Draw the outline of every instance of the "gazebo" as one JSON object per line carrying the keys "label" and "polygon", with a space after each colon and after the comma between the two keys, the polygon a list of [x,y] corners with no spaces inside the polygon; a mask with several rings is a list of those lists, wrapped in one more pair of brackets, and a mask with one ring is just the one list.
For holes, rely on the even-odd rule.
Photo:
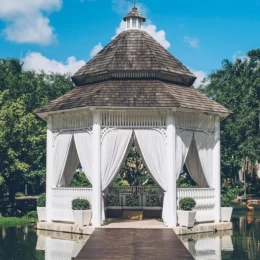
{"label": "gazebo", "polygon": [[[155,39],[142,29],[142,23],[146,20],[135,6],[124,19],[126,26],[125,30],[116,37],[71,78],[77,87],[42,108],[36,113],[47,122],[47,152],[46,197],[47,222],[56,221],[72,221],[71,201],[75,198],[82,197],[88,198],[92,205],[92,223],[94,227],[102,226],[104,219],[104,206],[102,193],[105,193],[119,171],[126,157],[134,134],[142,157],[154,180],[163,191],[163,202],[162,219],[167,227],[176,227],[177,223],[176,211],[178,199],[185,197],[192,197],[196,200],[197,222],[211,221],[220,222],[220,122],[230,114],[229,110],[191,87],[196,78],[186,67],[159,44]],[[92,188],[72,188],[68,186],[75,172],[80,162],[87,177],[92,184]],[[176,182],[185,163],[192,178],[197,184],[196,188],[176,188]]]}

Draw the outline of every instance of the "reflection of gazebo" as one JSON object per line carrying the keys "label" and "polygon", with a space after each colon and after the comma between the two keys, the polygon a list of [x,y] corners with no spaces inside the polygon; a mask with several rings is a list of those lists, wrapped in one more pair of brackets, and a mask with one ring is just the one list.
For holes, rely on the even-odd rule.
{"label": "reflection of gazebo", "polygon": [[[76,197],[89,197],[92,202],[93,225],[97,227],[103,224],[102,209],[102,193],[111,183],[119,170],[131,144],[131,137],[134,133],[143,158],[155,181],[164,190],[164,198],[162,218],[165,224],[170,227],[177,226],[176,211],[178,198],[192,196],[197,200],[197,221],[220,221],[220,120],[226,117],[230,111],[192,88],[195,77],[188,69],[168,52],[146,32],[139,27],[145,20],[135,7],[131,11],[124,19],[126,23],[126,30],[120,34],[75,74],[72,78],[77,87],[68,93],[53,101],[38,111],[38,115],[47,121],[47,182],[46,186],[47,200],[47,220],[71,221],[71,213],[70,204],[72,199]],[[93,189],[66,188],[72,178],[79,161],[92,185]],[[176,181],[185,163],[198,188],[193,189],[176,189]]]}

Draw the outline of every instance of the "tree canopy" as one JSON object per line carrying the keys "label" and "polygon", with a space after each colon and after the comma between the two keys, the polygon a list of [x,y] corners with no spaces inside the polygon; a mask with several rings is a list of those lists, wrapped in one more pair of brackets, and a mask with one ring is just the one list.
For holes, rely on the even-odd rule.
{"label": "tree canopy", "polygon": [[247,56],[243,58],[239,58],[232,62],[228,60],[223,60],[221,69],[213,71],[209,78],[209,84],[203,89],[204,93],[229,109],[234,113],[230,117],[221,123],[221,147],[222,171],[223,177],[229,177],[234,178],[242,167],[245,162],[250,162],[252,165],[259,161],[260,153],[259,119],[260,115],[260,49],[256,49],[248,52]]}
{"label": "tree canopy", "polygon": [[14,199],[15,192],[23,187],[25,183],[29,185],[31,192],[36,192],[44,181],[45,171],[46,137],[46,123],[36,118],[34,112],[39,108],[73,88],[73,84],[70,79],[69,75],[49,74],[42,73],[38,74],[33,71],[23,71],[23,65],[20,60],[12,59],[0,59],[0,126],[1,130],[0,135],[0,176],[8,190],[11,201]]}

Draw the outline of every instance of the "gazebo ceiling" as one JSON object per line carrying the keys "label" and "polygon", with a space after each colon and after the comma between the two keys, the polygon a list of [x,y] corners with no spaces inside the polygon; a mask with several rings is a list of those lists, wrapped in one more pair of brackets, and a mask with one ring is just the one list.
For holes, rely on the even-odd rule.
{"label": "gazebo ceiling", "polygon": [[174,57],[151,36],[146,31],[138,29],[127,29],[121,33],[105,47],[73,76],[72,79],[77,86],[80,86],[108,79],[145,79],[149,78],[160,79],[169,81],[186,86],[191,86],[196,78],[181,62]]}
{"label": "gazebo ceiling", "polygon": [[85,86],[77,87],[69,92],[40,109],[37,113],[39,114],[85,107],[112,107],[117,108],[124,107],[135,108],[133,107],[145,108],[149,107],[166,108],[181,108],[192,109],[212,113],[221,113],[230,114],[230,111],[213,100],[210,99],[195,89],[161,81],[159,80],[110,80]]}

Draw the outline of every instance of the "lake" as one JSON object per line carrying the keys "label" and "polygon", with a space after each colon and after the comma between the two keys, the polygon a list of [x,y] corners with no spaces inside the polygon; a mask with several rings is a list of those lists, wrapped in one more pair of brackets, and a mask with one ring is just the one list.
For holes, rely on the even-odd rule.
{"label": "lake", "polygon": [[[226,260],[230,259],[239,260],[260,260],[260,210],[252,213],[242,210],[234,210],[232,218],[233,226],[233,230],[214,233],[205,233],[181,236],[180,238],[196,260],[221,260]],[[31,228],[25,227],[19,227],[15,228],[0,228],[0,260],[58,260],[71,260],[71,257],[75,257],[81,249],[89,236],[65,233],[42,231],[37,231]]]}

